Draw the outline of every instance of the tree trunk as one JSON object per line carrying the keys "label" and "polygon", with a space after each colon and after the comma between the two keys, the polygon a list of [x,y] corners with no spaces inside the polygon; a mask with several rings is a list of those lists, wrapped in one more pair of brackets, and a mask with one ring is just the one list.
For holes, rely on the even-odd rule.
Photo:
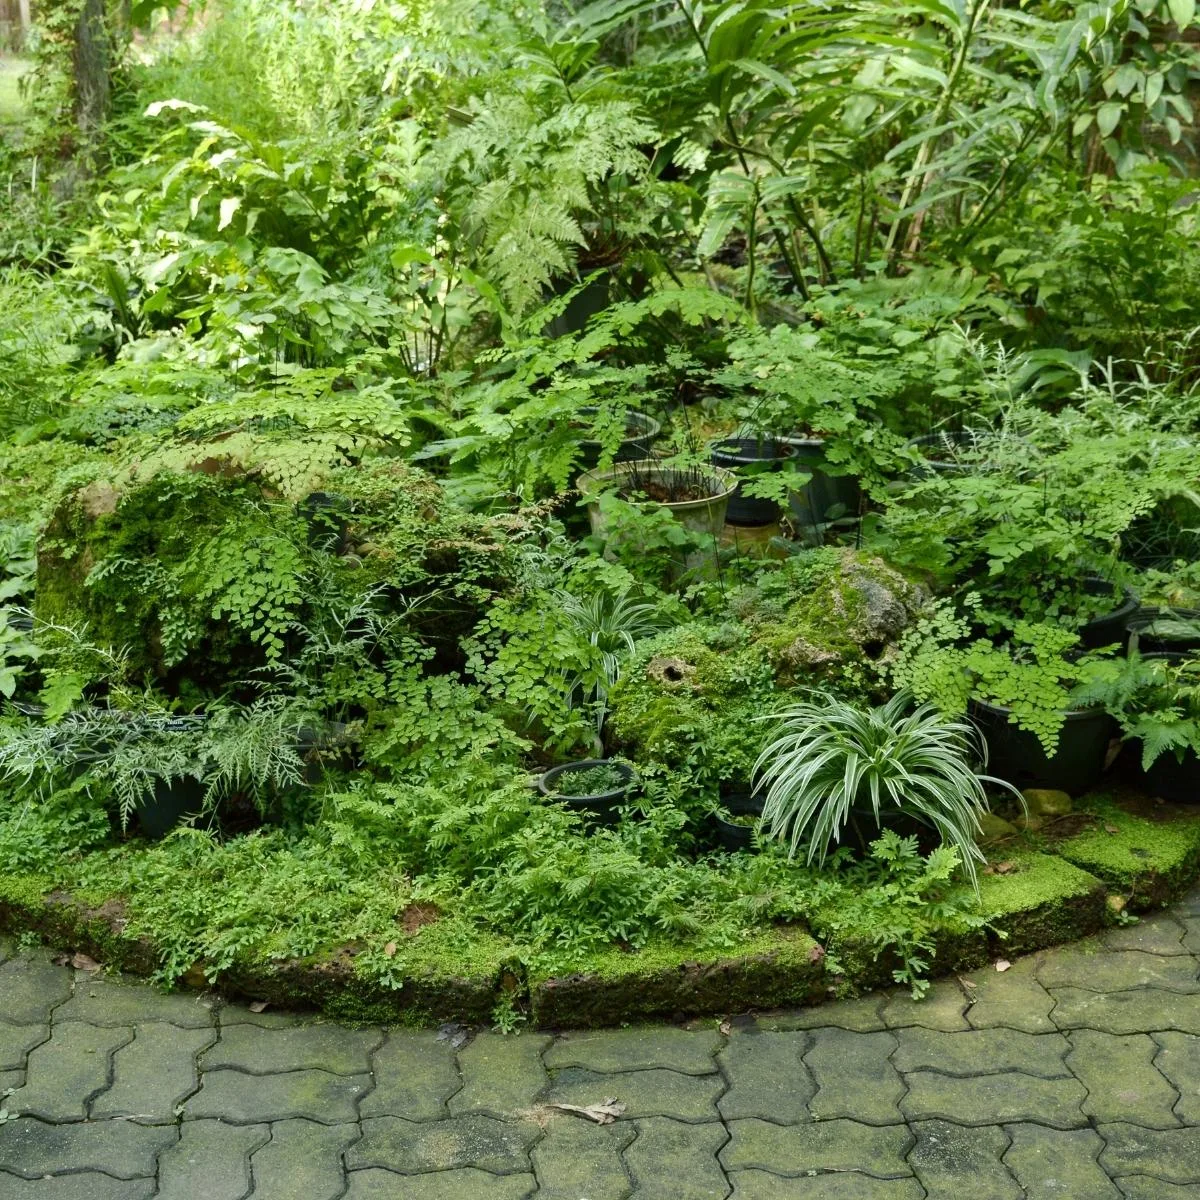
{"label": "tree trunk", "polygon": [[74,61],[76,92],[76,121],[85,140],[92,140],[109,112],[111,98],[110,87],[110,46],[105,20],[106,0],[84,0],[75,36]]}
{"label": "tree trunk", "polygon": [[30,0],[18,0],[18,6],[20,30],[20,40],[19,44],[22,48],[27,42],[32,23],[31,8]]}

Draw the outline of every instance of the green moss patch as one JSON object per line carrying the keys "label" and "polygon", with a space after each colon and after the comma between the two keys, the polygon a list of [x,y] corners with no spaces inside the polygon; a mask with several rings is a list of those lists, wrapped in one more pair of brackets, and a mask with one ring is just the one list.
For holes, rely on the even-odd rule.
{"label": "green moss patch", "polygon": [[1129,908],[1137,910],[1160,907],[1182,891],[1195,878],[1200,862],[1200,818],[1169,809],[1153,819],[1130,813],[1109,796],[1095,796],[1082,801],[1080,807],[1096,816],[1097,825],[1056,845],[1056,854],[1102,879],[1109,887],[1125,896]]}
{"label": "green moss patch", "polygon": [[993,933],[994,948],[1009,954],[1026,953],[1093,933],[1104,924],[1106,909],[1106,888],[1100,879],[1061,858],[1041,853],[1027,853],[1011,859],[1012,869],[1002,873],[985,874],[980,876],[981,908],[988,915],[994,930],[1004,934]]}
{"label": "green moss patch", "polygon": [[718,952],[688,954],[688,946],[662,944],[631,954],[616,950],[596,956],[584,970],[568,975],[533,975],[529,981],[533,1021],[541,1028],[592,1027],[636,1021],[799,1005],[813,1002],[823,993],[823,951],[814,940],[799,929],[771,930],[748,940],[736,955]]}

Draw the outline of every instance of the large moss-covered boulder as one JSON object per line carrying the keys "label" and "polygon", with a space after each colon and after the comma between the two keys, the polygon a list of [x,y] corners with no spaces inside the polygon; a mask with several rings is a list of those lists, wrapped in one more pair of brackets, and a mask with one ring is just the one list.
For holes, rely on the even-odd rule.
{"label": "large moss-covered boulder", "polygon": [[881,559],[852,549],[822,548],[795,555],[760,575],[754,586],[743,589],[732,598],[732,611],[749,629],[752,642],[763,650],[782,683],[815,683],[859,679],[864,662],[883,658],[912,621],[927,598],[924,592]]}

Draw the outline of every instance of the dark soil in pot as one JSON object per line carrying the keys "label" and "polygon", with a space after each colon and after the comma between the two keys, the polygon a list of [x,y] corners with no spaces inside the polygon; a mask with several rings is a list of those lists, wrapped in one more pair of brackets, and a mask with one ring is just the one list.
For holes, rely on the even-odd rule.
{"label": "dark soil in pot", "polygon": [[[796,457],[797,449],[783,441],[767,438],[742,437],[724,439],[711,446],[710,459],[714,464],[737,472],[740,478],[744,480],[760,473],[781,468],[785,462]],[[741,484],[730,498],[726,514],[726,520],[729,524],[754,526],[770,524],[779,520],[782,514],[782,507],[776,502],[746,496]]]}
{"label": "dark soil in pot", "polygon": [[604,825],[615,825],[619,816],[618,810],[638,781],[637,774],[629,764],[607,759],[589,759],[559,765],[545,772],[538,780],[538,788],[541,794]]}
{"label": "dark soil in pot", "polygon": [[1116,731],[1116,722],[1101,708],[1066,713],[1055,754],[1048,756],[1035,735],[1008,722],[1011,709],[972,699],[969,714],[984,736],[988,749],[987,772],[1021,789],[1033,787],[1054,788],[1077,796],[1095,786],[1102,776],[1111,739]]}
{"label": "dark soil in pot", "polygon": [[1086,595],[1105,598],[1113,597],[1113,607],[1084,623],[1078,631],[1082,645],[1089,649],[1124,643],[1127,638],[1127,625],[1138,609],[1139,600],[1136,594],[1127,587],[1123,588],[1123,599],[1117,600],[1113,583],[1098,577],[1093,577],[1084,581],[1083,590]]}
{"label": "dark soil in pot", "polygon": [[1200,610],[1145,607],[1136,610],[1128,621],[1126,627],[1130,636],[1130,645],[1144,654],[1169,652],[1190,653],[1200,651]]}

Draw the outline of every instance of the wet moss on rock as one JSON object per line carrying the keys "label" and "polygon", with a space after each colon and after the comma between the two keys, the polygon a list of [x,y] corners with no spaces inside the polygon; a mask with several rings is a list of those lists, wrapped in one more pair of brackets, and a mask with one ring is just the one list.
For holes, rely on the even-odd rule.
{"label": "wet moss on rock", "polygon": [[980,875],[981,909],[993,925],[992,950],[1009,957],[1086,936],[1098,930],[1105,923],[1107,888],[1098,878],[1059,857],[1038,853],[1025,853],[1007,860],[1012,868],[1003,873]]}
{"label": "wet moss on rock", "polygon": [[1079,807],[1097,816],[1096,826],[1055,845],[1057,855],[1095,875],[1126,898],[1126,907],[1135,911],[1161,907],[1180,894],[1194,880],[1200,867],[1200,817],[1165,810],[1161,819],[1149,819],[1126,812],[1112,797],[1096,796],[1083,801]]}
{"label": "wet moss on rock", "polygon": [[596,955],[588,964],[572,974],[530,974],[530,998],[533,1021],[538,1028],[598,1027],[636,1021],[811,1004],[823,994],[823,951],[811,937],[799,929],[770,930],[748,939],[737,954],[719,951],[689,952],[687,945],[669,944],[653,945],[633,954],[616,949]]}

